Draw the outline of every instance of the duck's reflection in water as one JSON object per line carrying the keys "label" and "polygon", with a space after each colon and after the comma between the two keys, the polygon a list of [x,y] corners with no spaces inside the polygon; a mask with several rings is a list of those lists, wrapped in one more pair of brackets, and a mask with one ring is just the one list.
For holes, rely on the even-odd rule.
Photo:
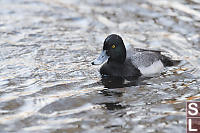
{"label": "duck's reflection in water", "polygon": [[[131,77],[130,76],[128,80],[121,77],[120,77],[102,76],[101,81],[102,84],[104,85],[105,89],[100,91],[101,94],[107,98],[105,99],[113,99],[104,101],[106,102],[98,103],[102,105],[103,104],[107,110],[117,110],[124,109],[130,106],[122,104],[121,98],[125,92],[125,87],[128,87],[142,85],[147,84],[144,82],[144,78],[139,78]],[[134,87],[133,88],[134,90]]]}
{"label": "duck's reflection in water", "polygon": [[135,86],[147,84],[144,82],[144,78],[145,79],[147,78],[129,77],[124,78],[122,77],[118,77],[106,76],[102,76],[101,81],[101,82],[104,86],[104,87],[109,89],[112,88],[112,89],[117,88],[121,88]]}

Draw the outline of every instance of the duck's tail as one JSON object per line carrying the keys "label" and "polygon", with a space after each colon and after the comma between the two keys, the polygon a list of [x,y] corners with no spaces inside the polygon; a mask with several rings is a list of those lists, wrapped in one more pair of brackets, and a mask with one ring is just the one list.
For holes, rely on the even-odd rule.
{"label": "duck's tail", "polygon": [[178,65],[181,61],[182,60],[173,60],[170,58],[166,56],[162,55],[162,59],[161,60],[165,67],[170,66],[174,66]]}

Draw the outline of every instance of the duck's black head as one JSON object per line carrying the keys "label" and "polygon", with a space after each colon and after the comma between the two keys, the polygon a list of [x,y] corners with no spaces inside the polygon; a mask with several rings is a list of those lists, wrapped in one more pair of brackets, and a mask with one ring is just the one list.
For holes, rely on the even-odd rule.
{"label": "duck's black head", "polygon": [[92,62],[93,65],[97,64],[101,64],[108,59],[108,63],[113,62],[118,63],[122,63],[120,64],[124,63],[124,62],[126,58],[126,49],[122,39],[120,36],[115,34],[112,34],[110,35],[105,39],[102,53],[100,55],[96,60]]}

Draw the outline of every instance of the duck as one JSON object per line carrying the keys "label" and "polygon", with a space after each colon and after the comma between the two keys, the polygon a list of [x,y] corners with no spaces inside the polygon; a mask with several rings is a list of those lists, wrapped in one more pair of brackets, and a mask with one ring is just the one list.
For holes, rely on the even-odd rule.
{"label": "duck", "polygon": [[158,50],[153,50],[147,49],[135,48],[130,51],[130,50],[127,52],[126,48],[122,39],[119,35],[115,34],[111,34],[106,38],[103,45],[103,49],[101,53],[91,64],[94,65],[98,65],[103,64],[100,69],[100,74],[103,76],[108,76],[117,77],[128,78],[132,77],[137,78],[142,76],[145,77],[150,77],[157,74],[161,73],[164,68],[167,67],[178,65],[180,62],[180,60],[173,60],[170,58],[160,53],[164,51]]}

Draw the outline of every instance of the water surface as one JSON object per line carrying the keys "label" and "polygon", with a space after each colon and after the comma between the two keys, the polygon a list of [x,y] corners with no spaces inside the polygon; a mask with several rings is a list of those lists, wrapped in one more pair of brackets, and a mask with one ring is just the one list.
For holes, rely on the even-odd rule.
{"label": "water surface", "polygon": [[[96,0],[50,0],[1,0],[0,3],[0,62],[0,131],[3,132],[57,132],[68,132],[66,133],[79,132],[91,133],[94,132],[154,132],[181,133],[185,132],[186,123],[185,114],[185,102],[188,100],[196,100],[200,99],[199,91],[200,57],[200,2],[197,0],[128,0],[104,0],[100,1]],[[181,65],[165,69],[161,75],[153,78],[144,80],[126,85],[120,85],[106,79],[101,79],[98,71],[100,66],[92,66],[91,61],[97,57],[102,48],[103,42],[106,36],[111,33],[115,33],[119,34],[123,37],[125,42],[133,47],[157,49],[165,50],[170,57],[183,60]]]}

